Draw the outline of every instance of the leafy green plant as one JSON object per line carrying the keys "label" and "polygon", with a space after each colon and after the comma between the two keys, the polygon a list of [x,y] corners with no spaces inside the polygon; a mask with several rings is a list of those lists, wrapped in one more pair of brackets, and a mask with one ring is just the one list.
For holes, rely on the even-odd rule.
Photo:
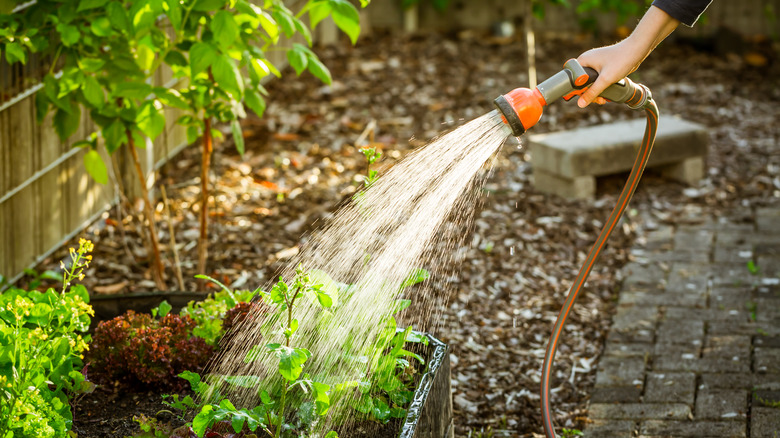
{"label": "leafy green plant", "polygon": [[35,269],[28,268],[23,271],[30,279],[27,284],[27,289],[31,290],[38,289],[45,280],[58,282],[62,280],[61,274],[51,270],[47,270],[39,274]]}
{"label": "leafy green plant", "polygon": [[760,271],[760,269],[756,263],[752,260],[751,260],[747,262],[747,268],[750,274],[753,275],[758,275]]}
{"label": "leafy green plant", "polygon": [[570,429],[564,428],[561,430],[562,438],[573,438],[577,436],[582,436],[583,432],[578,429]]}
{"label": "leafy green plant", "polygon": [[225,330],[224,323],[227,313],[240,304],[249,302],[258,294],[259,290],[249,291],[234,291],[218,281],[210,277],[198,275],[197,278],[208,280],[222,288],[219,292],[211,294],[205,299],[200,301],[191,301],[179,312],[183,316],[189,316],[198,324],[193,330],[193,335],[203,338],[208,344],[216,347]]}
{"label": "leafy green plant", "polygon": [[86,381],[80,370],[83,366],[82,355],[90,339],[89,335],[81,336],[89,329],[90,317],[95,314],[89,304],[89,296],[84,286],[72,284],[76,279],[82,280],[92,257],[89,253],[94,249],[91,242],[81,238],[78,249],[71,248],[69,266],[62,265],[62,288],[59,293],[50,288],[46,292],[28,291],[12,288],[0,295],[0,437],[64,437],[71,428],[72,418],[69,401],[74,395],[92,391],[95,385]]}

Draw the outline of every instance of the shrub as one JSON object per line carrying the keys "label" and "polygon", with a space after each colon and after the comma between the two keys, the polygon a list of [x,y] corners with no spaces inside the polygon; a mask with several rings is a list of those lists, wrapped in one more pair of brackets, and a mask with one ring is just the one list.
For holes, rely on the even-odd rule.
{"label": "shrub", "polygon": [[213,352],[213,348],[203,339],[192,334],[197,324],[193,319],[186,315],[168,314],[157,320],[148,314],[140,314],[130,311],[123,315],[108,321],[101,322],[95,331],[92,347],[89,357],[93,365],[94,373],[103,378],[119,379],[127,383],[150,387],[169,388],[177,386],[176,375],[186,370],[201,371]]}
{"label": "shrub", "polygon": [[72,417],[68,400],[76,394],[90,392],[95,386],[86,381],[80,371],[82,367],[82,352],[87,349],[88,335],[82,336],[89,328],[90,316],[94,315],[86,289],[80,285],[71,285],[75,279],[83,279],[83,269],[90,264],[93,244],[81,238],[78,250],[71,248],[70,253],[71,261],[69,269],[63,264],[62,289],[59,293],[49,288],[45,293],[12,288],[0,295],[0,437],[34,438],[65,437],[71,427]]}

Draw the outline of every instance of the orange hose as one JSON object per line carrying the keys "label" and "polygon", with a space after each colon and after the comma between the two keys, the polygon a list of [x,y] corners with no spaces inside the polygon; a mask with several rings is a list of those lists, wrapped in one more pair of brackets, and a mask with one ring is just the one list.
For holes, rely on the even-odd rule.
{"label": "orange hose", "polygon": [[647,103],[642,107],[645,111],[647,118],[647,123],[642,144],[639,150],[630,174],[617,202],[581,268],[568,294],[553,328],[546,352],[542,371],[540,400],[541,404],[543,425],[546,437],[551,438],[556,437],[550,409],[550,382],[552,366],[560,337],[566,320],[571,309],[594,264],[610,235],[620,219],[637,186],[649,158],[656,136],[659,114],[657,106],[649,95],[649,91],[642,86],[636,87],[648,94]]}

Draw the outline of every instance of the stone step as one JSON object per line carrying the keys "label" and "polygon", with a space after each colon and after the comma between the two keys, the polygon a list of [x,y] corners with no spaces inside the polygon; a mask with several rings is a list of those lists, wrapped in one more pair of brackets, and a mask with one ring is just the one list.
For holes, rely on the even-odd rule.
{"label": "stone step", "polygon": [[[633,165],[644,134],[646,119],[638,119],[551,133],[530,135],[529,141],[535,186],[541,191],[569,198],[589,198],[595,194],[596,177],[628,171]],[[704,126],[672,116],[661,116],[655,144],[648,162],[648,167],[657,167],[667,177],[693,185],[704,177],[704,161],[708,150],[709,136]]]}

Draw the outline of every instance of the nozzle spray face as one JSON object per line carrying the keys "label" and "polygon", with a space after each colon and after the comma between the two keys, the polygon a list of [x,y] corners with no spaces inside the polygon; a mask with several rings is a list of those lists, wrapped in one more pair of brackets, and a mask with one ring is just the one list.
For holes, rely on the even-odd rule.
{"label": "nozzle spray face", "polygon": [[503,117],[505,121],[511,129],[514,136],[518,137],[522,135],[526,130],[512,106],[503,95],[498,97],[494,100],[494,104]]}
{"label": "nozzle spray face", "polygon": [[520,136],[528,129],[534,126],[540,120],[542,113],[542,109],[545,104],[544,99],[537,89],[531,90],[527,88],[518,88],[495,99],[494,103],[515,136]]}

